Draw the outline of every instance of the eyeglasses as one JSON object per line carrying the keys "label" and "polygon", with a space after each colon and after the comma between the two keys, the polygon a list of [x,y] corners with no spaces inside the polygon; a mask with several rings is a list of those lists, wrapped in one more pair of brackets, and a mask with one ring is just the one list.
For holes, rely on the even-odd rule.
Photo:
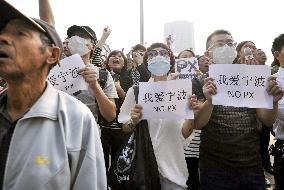
{"label": "eyeglasses", "polygon": [[217,41],[217,42],[211,45],[208,49],[216,48],[224,46],[224,45],[228,45],[230,47],[236,46],[238,44],[236,42],[232,41],[226,41],[228,42],[222,41]]}
{"label": "eyeglasses", "polygon": [[167,50],[163,49],[162,49],[158,51],[156,50],[151,50],[147,52],[148,58],[149,59],[150,59],[159,55],[165,57],[169,57],[169,54]]}

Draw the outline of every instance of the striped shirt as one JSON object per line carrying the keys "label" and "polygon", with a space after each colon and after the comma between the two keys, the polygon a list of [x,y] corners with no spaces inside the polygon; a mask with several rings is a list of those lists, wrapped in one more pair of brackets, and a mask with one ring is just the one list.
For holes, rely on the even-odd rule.
{"label": "striped shirt", "polygon": [[96,66],[98,67],[102,67],[103,59],[102,61],[101,55],[102,49],[98,47],[97,46],[93,52],[91,59],[91,63]]}
{"label": "striped shirt", "polygon": [[194,130],[193,133],[194,133],[193,136],[194,136],[192,140],[186,148],[184,149],[185,153],[185,157],[194,157],[199,158],[199,154],[200,138],[201,130]]}

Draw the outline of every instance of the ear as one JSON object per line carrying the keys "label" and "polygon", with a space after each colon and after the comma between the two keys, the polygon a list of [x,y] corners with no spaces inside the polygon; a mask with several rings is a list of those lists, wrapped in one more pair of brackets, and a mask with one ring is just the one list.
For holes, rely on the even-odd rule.
{"label": "ear", "polygon": [[58,63],[59,63],[61,52],[60,48],[58,47],[49,47],[49,51],[48,55],[47,60],[46,59],[47,64],[52,65]]}

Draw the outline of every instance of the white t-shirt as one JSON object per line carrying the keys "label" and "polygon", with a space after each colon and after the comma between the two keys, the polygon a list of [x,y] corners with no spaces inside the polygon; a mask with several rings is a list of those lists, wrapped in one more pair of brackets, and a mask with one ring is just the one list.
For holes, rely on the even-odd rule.
{"label": "white t-shirt", "polygon": [[[190,140],[190,138],[184,139],[182,132],[182,127],[184,120],[164,119],[152,119],[148,121],[149,131],[151,138],[158,166],[159,172],[163,177],[181,186],[186,187],[186,182],[188,175],[187,167],[184,154],[184,148]],[[127,93],[123,104],[120,110],[120,113],[118,117],[118,122],[123,123],[127,123],[130,119],[130,112],[136,103],[135,102],[134,89],[130,88]]]}
{"label": "white t-shirt", "polygon": [[[275,134],[275,138],[280,140],[284,140],[284,99],[282,96],[282,98],[278,103],[278,111],[276,120],[274,124],[273,125],[273,130]],[[280,67],[279,68],[278,72],[273,76],[276,76],[278,78],[280,74],[284,73],[284,69]],[[284,87],[284,86],[281,86],[282,90]]]}

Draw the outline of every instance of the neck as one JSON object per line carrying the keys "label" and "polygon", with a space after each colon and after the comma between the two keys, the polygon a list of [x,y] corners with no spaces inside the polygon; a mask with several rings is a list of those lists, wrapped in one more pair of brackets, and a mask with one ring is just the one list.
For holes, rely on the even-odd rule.
{"label": "neck", "polygon": [[167,81],[167,75],[161,76],[153,76],[155,75],[151,76],[154,78],[154,82],[161,81]]}
{"label": "neck", "polygon": [[9,114],[12,119],[12,121],[15,121],[18,116],[23,114],[31,108],[33,104],[37,101],[44,91],[46,86],[45,77],[44,79],[43,77],[41,81],[38,77],[37,80],[26,79],[15,81],[11,81],[7,80],[8,85],[7,94],[7,110]]}

